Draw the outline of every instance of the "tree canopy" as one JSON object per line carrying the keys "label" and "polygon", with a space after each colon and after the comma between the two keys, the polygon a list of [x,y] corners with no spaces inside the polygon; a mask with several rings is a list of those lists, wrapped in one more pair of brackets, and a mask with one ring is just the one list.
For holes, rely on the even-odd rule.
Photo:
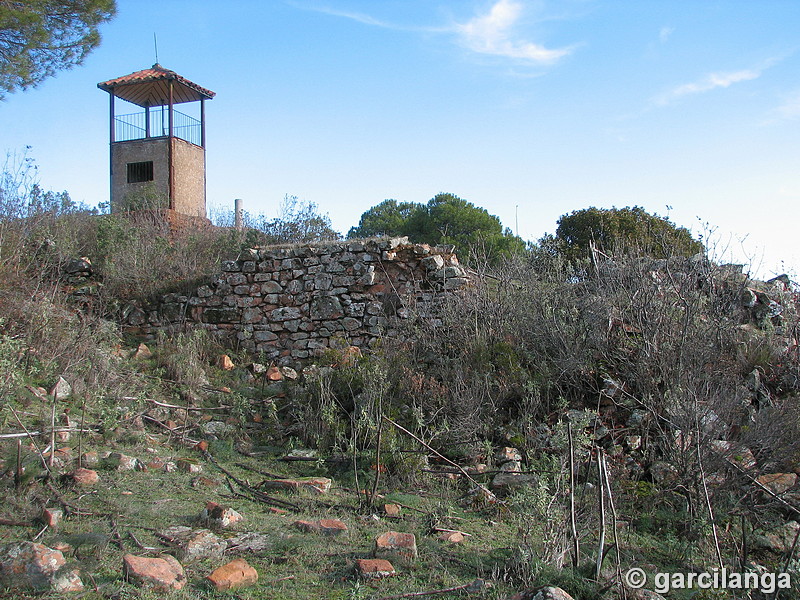
{"label": "tree canopy", "polygon": [[487,259],[491,261],[504,256],[524,252],[526,246],[522,239],[513,235],[508,228],[504,229],[498,217],[453,194],[441,192],[425,204],[420,203],[398,202],[392,199],[386,200],[363,213],[358,226],[350,229],[347,238],[359,238],[383,235],[394,236],[408,236],[411,242],[436,245],[453,244],[460,258]]}
{"label": "tree canopy", "polygon": [[84,57],[100,44],[99,25],[111,19],[116,13],[116,0],[0,0],[0,99],[4,98],[6,93],[35,86],[59,70],[68,69],[81,63]]}
{"label": "tree canopy", "polygon": [[633,207],[602,209],[591,207],[563,215],[558,221],[558,225],[554,239],[543,240],[550,244],[556,243],[559,250],[568,258],[572,259],[587,255],[591,242],[602,251],[609,252],[634,250],[641,253],[659,258],[678,255],[689,256],[705,250],[701,242],[693,238],[690,231],[671,222],[668,218],[649,213],[641,207]]}

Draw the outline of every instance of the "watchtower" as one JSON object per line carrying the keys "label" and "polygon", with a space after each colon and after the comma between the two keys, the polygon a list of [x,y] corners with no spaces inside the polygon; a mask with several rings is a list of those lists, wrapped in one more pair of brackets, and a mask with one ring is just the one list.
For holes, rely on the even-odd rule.
{"label": "watchtower", "polygon": [[[161,210],[165,209],[193,217],[206,217],[205,137],[205,101],[213,98],[216,94],[155,63],[151,68],[97,84],[99,88],[110,94],[110,142],[111,212],[142,208]],[[146,197],[147,190],[152,188],[157,194],[149,194],[155,198],[165,199],[162,205],[133,205],[132,199]],[[175,111],[175,104],[199,102],[199,118]],[[117,98],[145,110],[117,116],[115,102]]]}

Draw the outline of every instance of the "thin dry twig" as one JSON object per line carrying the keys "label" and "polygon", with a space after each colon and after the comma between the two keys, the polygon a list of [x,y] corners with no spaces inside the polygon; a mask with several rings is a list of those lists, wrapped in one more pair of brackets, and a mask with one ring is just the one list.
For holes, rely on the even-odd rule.
{"label": "thin dry twig", "polygon": [[485,486],[477,481],[465,470],[461,466],[442,455],[417,436],[385,415],[382,415],[382,418],[399,430],[405,433],[414,439],[428,450],[447,463],[453,466],[472,483],[483,491],[488,497],[493,499],[497,497]]}
{"label": "thin dry twig", "polygon": [[[234,482],[252,497],[261,502],[288,508],[297,511],[301,510],[299,506],[293,503],[275,498],[264,493],[254,488],[247,483],[239,479],[229,471],[223,467],[205,450],[201,450],[203,457],[219,469],[229,480]],[[232,492],[236,493],[232,488]]]}

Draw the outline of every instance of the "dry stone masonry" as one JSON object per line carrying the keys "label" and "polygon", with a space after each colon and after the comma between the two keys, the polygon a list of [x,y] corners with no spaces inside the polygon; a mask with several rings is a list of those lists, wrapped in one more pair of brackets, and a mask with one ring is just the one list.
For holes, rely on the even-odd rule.
{"label": "dry stone masonry", "polygon": [[407,238],[335,242],[313,246],[254,248],[243,251],[237,260],[223,263],[221,271],[192,295],[166,294],[156,306],[132,308],[125,320],[128,332],[151,338],[157,331],[185,323],[195,323],[246,350],[264,353],[268,359],[287,364],[308,359],[331,347],[342,346],[371,347],[382,336],[396,336],[399,322],[415,313],[432,318],[439,304],[470,283],[467,273],[459,264],[450,247],[433,247],[423,244],[409,244]]}

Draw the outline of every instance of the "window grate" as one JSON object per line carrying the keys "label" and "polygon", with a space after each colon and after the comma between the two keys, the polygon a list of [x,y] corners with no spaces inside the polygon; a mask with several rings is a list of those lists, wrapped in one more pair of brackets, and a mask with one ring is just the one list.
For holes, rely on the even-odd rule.
{"label": "window grate", "polygon": [[153,181],[153,161],[147,161],[145,162],[127,163],[127,183],[137,183]]}

